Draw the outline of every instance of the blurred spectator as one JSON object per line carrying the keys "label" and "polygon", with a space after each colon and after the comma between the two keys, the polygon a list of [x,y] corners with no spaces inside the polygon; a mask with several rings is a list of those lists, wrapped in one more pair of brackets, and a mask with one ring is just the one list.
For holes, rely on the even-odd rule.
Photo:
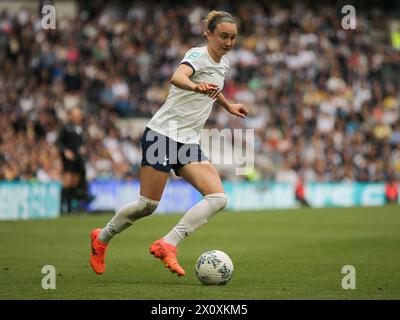
{"label": "blurred spectator", "polygon": [[296,200],[300,202],[303,206],[305,206],[309,207],[310,205],[306,199],[305,192],[305,187],[303,182],[302,179],[299,178],[296,184],[295,191],[295,196]]}
{"label": "blurred spectator", "polygon": [[398,189],[398,183],[391,178],[390,177],[387,183],[386,181],[385,187],[385,191],[386,203],[397,203],[398,201],[398,194],[399,196]]}

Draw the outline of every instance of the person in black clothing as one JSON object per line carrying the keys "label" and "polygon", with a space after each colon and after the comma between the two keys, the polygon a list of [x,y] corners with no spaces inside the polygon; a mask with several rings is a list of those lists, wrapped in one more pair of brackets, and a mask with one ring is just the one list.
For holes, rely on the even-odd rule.
{"label": "person in black clothing", "polygon": [[89,201],[93,199],[88,193],[88,188],[87,184],[84,158],[83,133],[82,124],[83,120],[81,111],[77,106],[70,111],[69,115],[70,121],[60,130],[57,141],[57,146],[60,151],[63,166],[62,183],[62,213],[70,213],[72,210],[72,200],[77,199]]}

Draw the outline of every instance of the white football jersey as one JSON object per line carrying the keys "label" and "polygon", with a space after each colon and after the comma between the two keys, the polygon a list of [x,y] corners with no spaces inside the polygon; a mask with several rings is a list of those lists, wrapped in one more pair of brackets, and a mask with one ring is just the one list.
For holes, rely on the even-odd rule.
{"label": "white football jersey", "polygon": [[[199,143],[201,131],[211,111],[212,106],[216,99],[211,99],[208,95],[202,94],[192,91],[180,89],[172,84],[168,96],[165,102],[149,122],[147,127],[168,137],[176,141],[183,143]],[[209,54],[206,46],[204,47],[196,47],[189,50],[181,62],[190,66],[194,71],[193,75],[189,78],[195,83],[207,82],[218,85],[220,91],[223,87],[225,78],[230,65],[228,60],[224,55],[219,63],[215,62]]]}

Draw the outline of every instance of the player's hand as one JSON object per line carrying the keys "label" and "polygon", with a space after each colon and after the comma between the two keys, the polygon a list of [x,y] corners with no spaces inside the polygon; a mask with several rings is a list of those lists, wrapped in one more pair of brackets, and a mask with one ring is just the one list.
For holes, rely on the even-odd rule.
{"label": "player's hand", "polygon": [[219,92],[219,89],[217,85],[205,82],[200,82],[202,83],[197,84],[194,89],[193,91],[203,94],[206,94],[210,96],[210,97],[214,95],[218,92]]}
{"label": "player's hand", "polygon": [[75,159],[75,155],[74,154],[70,149],[66,149],[64,152],[65,157],[69,160],[73,160]]}
{"label": "player's hand", "polygon": [[247,116],[248,112],[248,108],[242,104],[230,104],[228,108],[227,109],[228,112],[239,117],[244,118]]}

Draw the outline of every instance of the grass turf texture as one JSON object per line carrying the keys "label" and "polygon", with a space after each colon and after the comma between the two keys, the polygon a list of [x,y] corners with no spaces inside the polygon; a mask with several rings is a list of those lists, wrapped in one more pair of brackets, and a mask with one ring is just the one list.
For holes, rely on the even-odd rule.
{"label": "grass turf texture", "polygon": [[[306,209],[243,213],[222,212],[191,236],[180,244],[177,257],[187,273],[182,279],[174,275],[148,253],[148,247],[152,242],[168,232],[180,219],[180,215],[155,215],[139,221],[111,242],[107,254],[107,271],[102,277],[94,274],[88,264],[90,230],[103,225],[110,219],[111,214],[93,216],[83,215],[64,217],[55,220],[0,222],[0,299],[230,299],[400,299],[400,208],[395,206],[372,208]],[[194,270],[195,262],[200,254],[211,249],[226,251],[233,261],[235,270],[232,280],[225,286],[204,286],[197,280]],[[40,283],[45,275],[41,273],[43,265],[55,265],[57,275],[56,290],[43,290]],[[356,269],[356,290],[344,290],[341,286],[342,278],[346,275],[341,272],[343,265],[353,265]]]}

